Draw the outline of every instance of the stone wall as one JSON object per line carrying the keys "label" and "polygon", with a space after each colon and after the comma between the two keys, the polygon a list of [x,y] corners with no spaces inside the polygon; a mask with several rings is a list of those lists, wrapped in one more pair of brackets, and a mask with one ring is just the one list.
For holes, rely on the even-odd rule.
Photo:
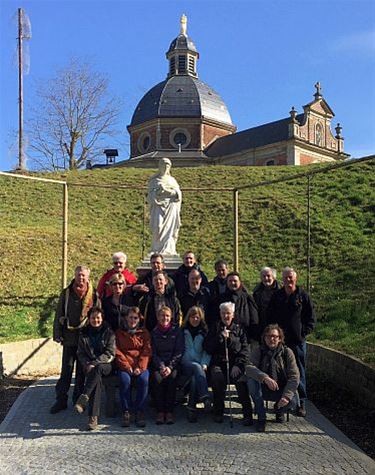
{"label": "stone wall", "polygon": [[49,338],[41,338],[3,344],[0,344],[0,361],[2,361],[3,371],[5,376],[20,375],[30,375],[57,374],[60,372],[62,347]]}
{"label": "stone wall", "polygon": [[355,358],[335,350],[333,350],[317,344],[308,343],[307,356],[308,373],[323,377],[330,380],[338,386],[346,389],[349,391],[362,402],[362,404],[372,409],[375,409],[375,369],[374,369]]}

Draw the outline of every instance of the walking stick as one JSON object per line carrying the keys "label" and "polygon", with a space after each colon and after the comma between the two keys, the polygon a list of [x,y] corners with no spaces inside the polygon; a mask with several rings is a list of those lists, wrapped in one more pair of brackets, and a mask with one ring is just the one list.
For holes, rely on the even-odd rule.
{"label": "walking stick", "polygon": [[233,428],[233,421],[232,406],[232,402],[230,386],[230,379],[229,360],[228,347],[227,343],[227,339],[228,338],[224,337],[225,349],[226,366],[227,374],[227,392],[229,395],[229,405],[230,423],[230,427]]}

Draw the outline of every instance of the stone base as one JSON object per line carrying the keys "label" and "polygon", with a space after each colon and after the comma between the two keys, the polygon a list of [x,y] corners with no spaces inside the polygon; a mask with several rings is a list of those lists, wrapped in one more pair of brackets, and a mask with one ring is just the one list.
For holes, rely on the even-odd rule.
{"label": "stone base", "polygon": [[[165,266],[165,270],[169,275],[173,275],[178,268],[183,262],[179,255],[175,255],[173,256],[163,256]],[[136,270],[139,277],[144,275],[151,270],[149,258],[147,258],[142,260],[141,264]]]}

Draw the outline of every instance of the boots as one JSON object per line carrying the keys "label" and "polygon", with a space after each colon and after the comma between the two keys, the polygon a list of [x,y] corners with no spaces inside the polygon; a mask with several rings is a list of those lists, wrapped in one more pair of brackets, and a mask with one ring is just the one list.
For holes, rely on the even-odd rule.
{"label": "boots", "polygon": [[98,425],[98,417],[96,416],[89,416],[88,424],[87,428],[89,431],[93,431],[97,429]]}
{"label": "boots", "polygon": [[144,413],[142,411],[138,411],[136,414],[135,421],[136,426],[142,428],[144,428],[146,425]]}
{"label": "boots", "polygon": [[129,427],[130,425],[130,415],[129,411],[125,411],[123,414],[122,421],[122,427]]}
{"label": "boots", "polygon": [[85,411],[89,398],[86,394],[81,394],[78,399],[74,407],[75,411],[81,414],[82,413]]}
{"label": "boots", "polygon": [[56,414],[56,413],[61,411],[67,409],[67,402],[62,400],[56,400],[56,401],[50,409],[50,413],[52,414]]}

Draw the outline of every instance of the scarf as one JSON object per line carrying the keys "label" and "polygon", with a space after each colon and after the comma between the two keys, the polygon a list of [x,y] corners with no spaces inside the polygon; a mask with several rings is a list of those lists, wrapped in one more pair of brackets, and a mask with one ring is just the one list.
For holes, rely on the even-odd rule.
{"label": "scarf", "polygon": [[[92,284],[89,280],[86,293],[82,298],[78,292],[77,293],[78,288],[74,286],[75,282],[73,281],[71,286],[68,287],[67,287],[65,295],[65,315],[59,319],[61,324],[67,323],[67,328],[70,330],[77,330],[81,328],[86,325],[88,318],[88,313],[93,305],[94,297],[94,292]],[[68,314],[68,303],[70,291],[70,287],[74,290],[77,295],[81,298],[82,302],[82,309],[80,317],[80,324],[75,327],[70,325]]]}
{"label": "scarf", "polygon": [[282,354],[284,349],[283,345],[278,345],[278,347],[274,349],[270,349],[265,345],[261,345],[261,355],[260,370],[267,374],[276,381],[278,381],[279,377],[278,371],[277,358]]}
{"label": "scarf", "polygon": [[157,324],[157,328],[158,328],[160,332],[165,333],[167,333],[170,329],[172,326],[172,322],[171,322],[166,326],[161,326],[158,322]]}

